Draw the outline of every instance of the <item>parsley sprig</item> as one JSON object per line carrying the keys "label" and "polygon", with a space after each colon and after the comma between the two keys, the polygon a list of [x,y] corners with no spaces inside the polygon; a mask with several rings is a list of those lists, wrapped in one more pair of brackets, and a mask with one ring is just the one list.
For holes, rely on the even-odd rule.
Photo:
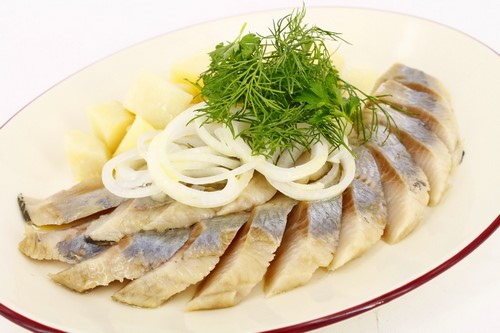
{"label": "parsley sprig", "polygon": [[[286,151],[298,146],[309,148],[323,136],[334,149],[347,144],[344,140],[346,132],[354,129],[362,141],[370,140],[373,132],[377,130],[377,109],[382,110],[388,119],[389,126],[394,122],[381,106],[383,102],[377,97],[371,96],[341,79],[338,71],[332,62],[326,42],[343,42],[340,34],[303,23],[306,12],[304,7],[274,22],[269,35],[250,33],[243,35],[245,24],[238,37],[232,42],[218,44],[210,54],[209,68],[201,74],[197,82],[207,106],[198,112],[207,117],[207,122],[222,122],[232,129],[233,121],[249,124],[239,134],[252,149],[254,153],[270,156],[277,150]],[[372,125],[367,126],[363,119],[363,110],[372,110]]]}

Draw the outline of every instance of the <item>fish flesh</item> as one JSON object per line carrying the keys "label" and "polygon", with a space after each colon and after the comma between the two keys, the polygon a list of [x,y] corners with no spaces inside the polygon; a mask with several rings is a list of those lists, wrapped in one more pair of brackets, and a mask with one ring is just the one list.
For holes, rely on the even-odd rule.
{"label": "fish flesh", "polygon": [[275,188],[271,185],[269,183],[263,175],[255,171],[253,176],[249,183],[239,196],[233,201],[223,206],[217,210],[217,215],[224,215],[251,209],[270,200],[277,192]]}
{"label": "fish flesh", "polygon": [[96,254],[102,248],[93,244],[88,244],[83,237],[77,237],[84,233],[90,222],[87,222],[68,228],[53,230],[37,227],[29,223],[25,224],[24,238],[19,244],[19,250],[25,255],[33,259],[40,260],[56,260],[69,263],[76,263],[81,259],[89,257]]}
{"label": "fish flesh", "polygon": [[122,282],[125,279],[133,280],[143,275],[147,272],[159,266],[171,258],[174,253],[185,244],[189,237],[190,229],[186,228],[180,229],[171,229],[161,233],[155,232],[139,232],[130,237],[126,237],[116,244],[90,259],[81,262],[51,276],[54,281],[68,288],[78,292],[84,292],[99,286],[105,286],[114,281],[118,281]]}
{"label": "fish flesh", "polygon": [[389,243],[395,243],[401,240],[405,237],[422,221],[424,209],[427,205],[429,201],[429,184],[426,176],[422,169],[417,165],[411,156],[394,134],[388,133],[387,129],[380,125],[378,132],[374,137],[373,141],[366,144],[375,158],[380,172],[384,196],[387,206],[387,224],[384,230],[383,239]]}
{"label": "fish flesh", "polygon": [[249,183],[236,199],[230,203],[218,208],[202,208],[190,206],[178,202],[174,202],[167,207],[152,221],[144,227],[144,230],[149,230],[162,231],[168,228],[178,228],[187,227],[203,219],[208,219],[218,215],[225,215],[233,213],[245,211],[270,200],[277,191],[267,181],[264,176],[255,173]]}
{"label": "fish flesh", "polygon": [[104,241],[113,242],[117,242],[126,235],[130,235],[142,230],[146,225],[150,223],[164,211],[172,202],[172,200],[156,200],[150,197],[130,199],[121,204],[109,214],[102,216],[93,222],[84,234],[90,239],[95,242],[100,242]]}
{"label": "fish flesh", "polygon": [[100,178],[93,178],[79,183],[69,189],[58,192],[47,198],[43,199],[37,199],[26,197],[21,193],[18,197],[18,202],[22,213],[25,220],[38,226],[49,225],[60,225],[72,222],[77,220],[106,210],[117,206],[126,200],[111,193],[104,187]]}
{"label": "fish flesh", "polygon": [[376,89],[377,94],[380,99],[404,110],[408,116],[414,117],[423,121],[429,129],[437,135],[447,147],[453,159],[453,166],[457,165],[461,162],[463,155],[463,145],[458,133],[458,126],[453,112],[446,101],[439,97],[423,92],[411,89],[393,80],[388,80],[379,85]]}
{"label": "fish flesh", "polygon": [[144,307],[158,307],[174,295],[184,290],[191,285],[199,282],[205,278],[215,266],[241,227],[248,219],[250,213],[239,213],[216,217],[198,222],[194,225],[188,240],[183,246],[172,258],[155,269],[132,281],[112,296],[114,300],[128,304]]}
{"label": "fish flesh", "polygon": [[395,63],[378,79],[374,86],[377,87],[384,82],[388,80],[392,80],[402,84],[411,89],[435,95],[449,101],[450,97],[448,92],[439,80],[423,71],[405,65],[400,63]]}
{"label": "fish flesh", "polygon": [[287,222],[287,216],[297,202],[283,195],[278,195],[270,201],[253,209],[248,221],[240,231],[234,243],[232,243],[215,268],[199,285],[192,299],[187,305],[187,311],[229,307],[237,304],[250,293],[254,286],[261,281],[281,241]]}
{"label": "fish flesh", "polygon": [[[439,203],[448,187],[448,180],[453,167],[453,160],[447,148],[444,144],[433,132],[429,130],[425,123],[419,119],[410,117],[387,106],[383,106],[384,110],[390,115],[397,125],[397,129],[393,128],[393,132],[398,135],[401,142],[406,148],[413,158],[418,166],[423,170],[427,177],[429,182],[429,205],[434,206]],[[384,117],[378,116],[382,124],[386,125]]]}
{"label": "fish flesh", "polygon": [[382,236],[387,223],[387,206],[384,197],[380,173],[374,157],[366,147],[362,146],[355,146],[351,148],[356,155],[356,168],[355,177],[352,183],[342,194],[342,217],[338,244],[331,263],[328,267],[330,270],[334,270],[344,265],[348,262],[360,256],[375,244]]}
{"label": "fish flesh", "polygon": [[302,201],[297,204],[290,213],[287,227],[284,234],[282,243],[278,249],[275,257],[266,273],[264,283],[264,292],[267,297],[282,293],[303,285],[308,282],[319,267],[326,267],[330,264],[338,242],[342,209],[342,196],[340,195],[331,199],[311,202]]}

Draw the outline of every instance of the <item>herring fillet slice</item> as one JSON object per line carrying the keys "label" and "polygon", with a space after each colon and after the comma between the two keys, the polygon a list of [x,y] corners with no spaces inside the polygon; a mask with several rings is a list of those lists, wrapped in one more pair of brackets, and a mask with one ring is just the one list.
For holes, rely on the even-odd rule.
{"label": "herring fillet slice", "polygon": [[261,281],[274,254],[281,242],[287,221],[287,216],[297,202],[282,195],[278,195],[270,201],[253,209],[248,221],[238,234],[236,239],[224,254],[216,267],[199,285],[191,301],[187,304],[186,309],[190,311],[196,310],[220,308],[233,306],[239,303],[244,297],[248,295],[255,285]]}
{"label": "herring fillet slice", "polygon": [[46,230],[47,227],[38,228],[30,224],[26,224],[24,238],[19,244],[18,248],[23,254],[33,259],[40,260],[56,260],[73,264],[92,257],[96,255],[107,248],[107,245],[94,244],[86,241],[84,233],[90,222],[86,222],[75,226],[61,229],[51,230]]}
{"label": "herring fillet slice", "polygon": [[143,198],[131,199],[124,202],[117,207],[114,211],[109,214],[102,216],[93,222],[86,231],[85,235],[94,241],[108,241],[117,242],[123,237],[137,232],[143,229],[144,226],[148,224],[163,212],[172,202],[167,200],[161,201],[154,200],[149,197]]}
{"label": "herring fillet slice", "polygon": [[213,208],[202,208],[189,206],[175,201],[171,204],[149,223],[144,226],[143,230],[150,230],[161,231],[170,228],[176,228],[187,227],[201,220],[211,218],[217,215],[220,216],[245,211],[270,200],[275,195],[276,191],[267,181],[264,176],[255,172],[253,177],[248,185],[234,201],[217,209]]}
{"label": "herring fillet slice", "polygon": [[444,99],[430,94],[411,89],[393,80],[388,80],[379,85],[376,90],[381,99],[405,110],[409,112],[408,115],[420,119],[443,141],[451,155],[455,166],[460,163],[463,153],[463,147],[458,131],[458,127],[453,110]]}
{"label": "herring fillet slice", "polygon": [[204,220],[194,225],[189,239],[173,257],[155,269],[132,281],[112,296],[113,300],[142,307],[157,307],[161,305],[174,295],[182,291],[191,285],[199,282],[214,268],[242,225],[247,221],[249,213],[238,213]]}
{"label": "herring fillet slice", "polygon": [[429,200],[429,187],[427,178],[425,174],[422,170],[415,162],[406,149],[399,141],[394,134],[389,134],[386,139],[384,132],[387,133],[387,129],[380,125],[377,135],[372,142],[367,144],[375,159],[380,170],[384,196],[387,206],[388,219],[386,227],[384,231],[383,238],[387,243],[395,243],[401,240],[409,234],[423,219],[423,212]]}
{"label": "herring fillet slice", "polygon": [[217,211],[217,215],[224,215],[247,210],[259,205],[263,204],[271,199],[276,194],[277,190],[271,185],[269,183],[263,175],[255,171],[253,176],[246,188],[242,192],[234,201],[223,206]]}
{"label": "herring fillet slice", "polygon": [[117,206],[128,199],[121,198],[111,193],[104,187],[100,178],[94,178],[78,183],[69,189],[58,192],[44,199],[37,199],[26,197],[21,194],[18,197],[18,202],[22,213],[25,220],[38,226],[49,225],[60,225],[72,222],[81,218],[86,217]]}
{"label": "herring fillet slice", "polygon": [[267,297],[282,293],[303,285],[309,281],[318,267],[325,267],[330,264],[338,241],[342,208],[342,195],[326,200],[310,202],[300,202],[293,209],[289,216],[289,221],[283,237],[282,243],[278,249],[275,257],[266,273],[264,283],[264,291]]}
{"label": "herring fillet slice", "polygon": [[[401,142],[406,148],[413,158],[418,166],[422,169],[428,178],[430,190],[429,191],[429,205],[433,206],[439,203],[448,187],[448,180],[453,167],[453,160],[447,148],[444,144],[433,132],[429,130],[425,123],[419,119],[410,117],[395,110],[388,107],[384,107],[385,111],[389,113],[397,125],[397,132]],[[383,125],[384,117],[379,117]]]}
{"label": "herring fillet slice", "polygon": [[449,94],[439,80],[423,71],[405,65],[400,63],[395,63],[378,79],[374,86],[377,87],[382,83],[388,80],[393,80],[402,84],[414,90],[432,94],[443,98],[449,101]]}
{"label": "herring fillet slice", "polygon": [[374,158],[367,148],[363,146],[352,147],[352,148],[357,157],[356,161],[356,171],[355,178],[351,184],[343,193],[342,217],[341,221],[340,230],[339,241],[331,263],[328,268],[334,270],[342,266],[348,262],[360,256],[378,241],[382,235],[387,222],[387,208],[383,192],[380,174],[378,167]]}
{"label": "herring fillet slice", "polygon": [[112,282],[117,280],[121,282],[125,279],[133,280],[141,276],[148,271],[157,267],[172,257],[172,255],[188,240],[190,229],[186,228],[181,229],[171,229],[161,233],[153,232],[140,232],[130,237],[124,239],[93,258],[85,260],[58,273],[50,275],[54,281],[68,288],[78,292],[84,292],[99,286],[105,286]]}

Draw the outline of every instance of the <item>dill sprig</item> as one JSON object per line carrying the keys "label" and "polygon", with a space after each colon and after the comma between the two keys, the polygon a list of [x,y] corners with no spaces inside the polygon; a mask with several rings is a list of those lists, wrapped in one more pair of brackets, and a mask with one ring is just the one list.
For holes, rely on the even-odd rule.
{"label": "dill sprig", "polygon": [[[380,104],[384,103],[377,97],[368,95],[340,78],[339,73],[331,60],[331,55],[325,42],[345,42],[338,33],[329,31],[302,23],[306,12],[304,7],[274,22],[269,35],[250,33],[243,35],[245,24],[238,37],[232,42],[218,44],[210,54],[209,68],[201,74],[197,82],[207,106],[198,112],[207,117],[207,122],[218,122],[226,124],[234,132],[232,125],[233,121],[246,123],[245,129],[239,134],[255,153],[270,156],[276,151],[286,151],[296,147],[304,147],[308,149],[323,136],[330,143],[333,149],[348,145],[344,140],[347,131],[355,129],[362,141],[369,140],[377,129],[377,121],[372,121],[370,126],[366,125],[363,118],[363,110],[372,110],[372,120],[376,120],[378,109],[384,111]],[[389,115],[385,112],[389,126],[393,123]]]}

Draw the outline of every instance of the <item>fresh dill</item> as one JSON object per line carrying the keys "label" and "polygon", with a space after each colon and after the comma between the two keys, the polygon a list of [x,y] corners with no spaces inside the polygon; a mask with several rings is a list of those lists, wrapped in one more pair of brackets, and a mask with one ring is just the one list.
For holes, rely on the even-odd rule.
{"label": "fresh dill", "polygon": [[[371,96],[341,79],[338,71],[331,60],[331,55],[325,42],[343,42],[340,34],[302,23],[306,13],[304,7],[274,22],[269,35],[250,33],[243,35],[244,25],[238,37],[232,42],[218,44],[210,54],[209,68],[201,74],[196,83],[207,106],[199,110],[200,114],[207,117],[207,122],[222,122],[232,129],[233,121],[246,123],[245,129],[238,133],[256,154],[270,156],[276,151],[286,151],[296,147],[304,147],[308,149],[323,136],[330,143],[333,149],[348,145],[344,140],[349,131],[355,130],[362,142],[369,140],[377,129],[377,110],[384,111],[380,104],[384,103],[377,97]],[[371,111],[372,118],[368,127],[365,123],[363,113],[367,110]],[[388,113],[384,112],[390,126],[393,122]]]}

